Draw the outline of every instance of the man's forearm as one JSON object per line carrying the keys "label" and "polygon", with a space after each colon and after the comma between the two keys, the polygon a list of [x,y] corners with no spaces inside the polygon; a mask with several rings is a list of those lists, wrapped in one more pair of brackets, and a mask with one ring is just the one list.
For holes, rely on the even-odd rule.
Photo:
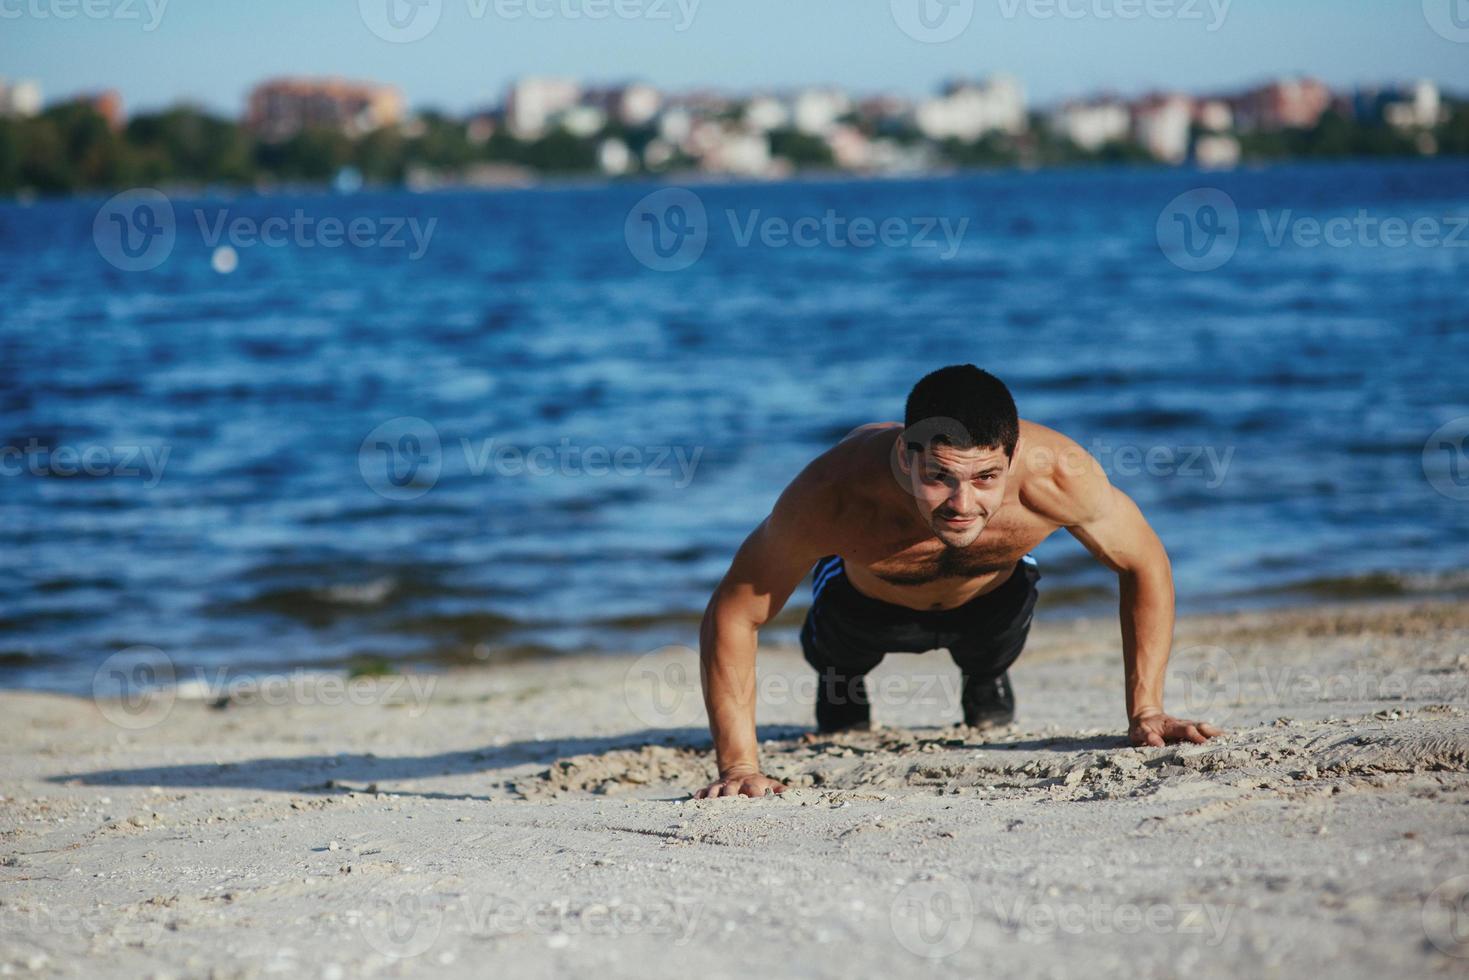
{"label": "man's forearm", "polygon": [[756,682],[755,660],[758,637],[756,629],[744,624],[720,623],[715,604],[711,603],[701,627],[701,672],[703,692],[720,775],[724,777],[733,773],[758,772],[759,767],[755,704]]}
{"label": "man's forearm", "polygon": [[1174,591],[1170,567],[1165,557],[1162,562],[1134,571],[1125,571],[1119,574],[1121,623],[1128,718],[1132,722],[1143,716],[1162,712],[1165,674],[1171,648],[1175,612]]}

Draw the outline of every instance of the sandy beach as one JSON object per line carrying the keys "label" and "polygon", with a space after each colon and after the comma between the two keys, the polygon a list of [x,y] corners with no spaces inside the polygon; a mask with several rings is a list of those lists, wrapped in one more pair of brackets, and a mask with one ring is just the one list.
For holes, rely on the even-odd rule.
{"label": "sandy beach", "polygon": [[957,673],[945,654],[889,658],[871,680],[877,730],[827,739],[811,736],[812,673],[791,648],[762,650],[759,716],[766,769],[792,786],[782,798],[692,801],[687,796],[713,773],[692,651],[548,659],[449,673],[357,680],[297,674],[259,681],[192,675],[152,700],[125,702],[17,692],[0,693],[7,732],[0,788],[0,967],[6,973],[67,976],[405,976],[431,972],[534,977],[596,972],[613,975],[986,976],[1299,976],[1329,961],[1332,976],[1464,976],[1469,966],[1469,607],[1375,603],[1181,620],[1168,690],[1170,709],[1221,723],[1229,734],[1209,745],[1140,750],[1125,746],[1116,621],[1040,622],[1012,676],[1021,708],[1017,725],[993,734],[958,728]]}

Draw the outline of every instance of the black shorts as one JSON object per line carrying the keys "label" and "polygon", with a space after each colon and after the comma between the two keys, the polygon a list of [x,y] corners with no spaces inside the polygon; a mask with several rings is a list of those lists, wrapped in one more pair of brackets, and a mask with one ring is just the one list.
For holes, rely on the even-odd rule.
{"label": "black shorts", "polygon": [[824,675],[849,678],[864,676],[889,653],[921,653],[944,647],[968,678],[986,682],[1000,677],[1018,658],[1027,639],[1038,594],[1036,586],[1041,576],[1033,558],[1026,556],[1002,586],[951,610],[922,611],[873,599],[857,591],[848,580],[841,557],[833,556],[820,560],[813,571],[813,600],[800,635],[806,661]]}

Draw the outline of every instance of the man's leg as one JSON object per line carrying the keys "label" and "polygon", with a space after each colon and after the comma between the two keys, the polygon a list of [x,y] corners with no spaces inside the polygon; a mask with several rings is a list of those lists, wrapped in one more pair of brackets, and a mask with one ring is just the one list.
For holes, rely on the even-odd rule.
{"label": "man's leg", "polygon": [[949,644],[950,655],[963,672],[962,708],[966,725],[982,728],[1003,726],[1012,723],[1015,715],[1015,700],[1008,676],[1008,669],[1019,657],[1027,640],[1038,595],[1036,586],[1041,576],[1033,560],[1028,557],[1016,566],[1010,580],[993,593],[981,597],[965,609],[967,621]]}

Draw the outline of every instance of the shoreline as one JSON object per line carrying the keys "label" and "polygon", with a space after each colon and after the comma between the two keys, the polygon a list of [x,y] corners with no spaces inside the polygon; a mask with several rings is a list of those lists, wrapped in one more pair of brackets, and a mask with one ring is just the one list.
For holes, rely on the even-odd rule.
{"label": "shoreline", "polygon": [[442,673],[418,701],[372,681],[366,703],[332,703],[308,687],[282,705],[177,699],[168,709],[35,692],[0,691],[14,734],[5,744],[0,809],[0,966],[66,974],[406,976],[433,971],[475,976],[487,956],[519,975],[544,976],[594,968],[614,975],[735,974],[729,950],[750,942],[778,957],[783,973],[817,977],[922,969],[946,976],[1044,976],[1089,961],[1107,975],[1289,976],[1331,955],[1346,977],[1456,972],[1469,951],[1443,916],[1469,872],[1462,844],[1469,789],[1469,614],[1463,603],[1381,601],[1180,618],[1167,707],[1220,723],[1227,735],[1207,745],[1134,750],[1124,743],[1116,620],[1040,621],[1012,675],[1021,711],[1016,727],[989,734],[957,727],[956,669],[943,653],[889,657],[873,674],[875,732],[812,738],[807,666],[789,646],[760,651],[762,764],[792,787],[781,799],[687,800],[712,768],[694,664],[681,654],[585,655]]}
{"label": "shoreline", "polygon": [[[216,700],[220,687],[274,677],[305,677],[446,676],[461,672],[493,671],[521,663],[557,663],[585,656],[622,660],[668,646],[696,647],[698,614],[674,612],[649,617],[633,625],[583,624],[578,629],[606,628],[609,633],[626,635],[628,642],[612,641],[601,647],[563,648],[534,643],[535,631],[569,624],[529,623],[514,628],[529,637],[499,644],[485,643],[484,654],[471,659],[454,650],[399,657],[353,653],[327,660],[261,661],[244,665],[180,661],[159,650],[182,699]],[[1462,602],[1469,597],[1469,570],[1430,573],[1376,572],[1356,576],[1317,578],[1292,588],[1256,594],[1225,594],[1178,607],[1178,622],[1228,622],[1253,615],[1276,616],[1344,614],[1365,609],[1382,612],[1417,606]],[[1117,631],[1116,597],[1099,595],[1076,599],[1069,594],[1089,588],[1041,591],[1036,624],[1069,629]],[[91,679],[68,684],[49,680],[29,681],[23,674],[28,668],[13,662],[0,675],[0,690],[91,698],[99,674],[112,657],[90,666],[78,664],[73,674],[91,673]],[[793,601],[763,632],[761,647],[793,648],[808,606]],[[677,623],[688,624],[688,636],[670,640],[665,632],[658,642],[634,643],[638,632],[658,634],[658,628]],[[1438,584],[1410,589],[1404,582],[1417,577]],[[1058,602],[1054,597],[1063,590],[1069,597]]]}
{"label": "shoreline", "polygon": [[[1065,164],[956,167],[907,173],[863,173],[837,170],[799,171],[786,176],[766,177],[708,174],[697,171],[610,178],[591,174],[541,177],[525,182],[477,184],[468,181],[415,189],[407,183],[366,185],[349,193],[335,190],[332,181],[273,185],[163,185],[156,189],[177,200],[216,200],[250,198],[328,197],[345,199],[385,194],[410,194],[424,197],[459,194],[518,194],[544,192],[599,191],[622,187],[776,187],[800,185],[939,182],[969,178],[1109,173],[1192,174],[1217,177],[1232,174],[1253,174],[1294,167],[1325,168],[1370,165],[1451,165],[1469,160],[1469,156],[1450,154],[1433,155],[1310,157],[1244,159],[1231,168],[1217,168],[1143,161],[1125,162],[1078,162]],[[0,205],[28,208],[43,204],[105,200],[132,187],[115,186],[64,194],[0,195]]]}

